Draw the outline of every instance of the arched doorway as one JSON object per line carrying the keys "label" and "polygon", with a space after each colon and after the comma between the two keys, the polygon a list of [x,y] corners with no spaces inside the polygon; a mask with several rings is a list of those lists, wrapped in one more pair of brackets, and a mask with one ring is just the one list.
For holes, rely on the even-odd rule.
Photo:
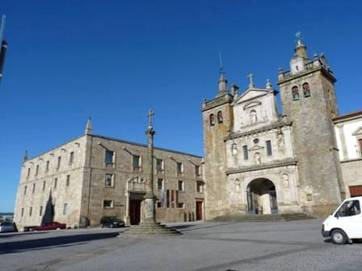
{"label": "arched doorway", "polygon": [[277,199],[275,186],[271,180],[263,178],[259,178],[252,181],[248,184],[247,189],[247,194],[248,214],[264,214],[266,215],[271,214],[277,214],[278,210],[277,209]]}

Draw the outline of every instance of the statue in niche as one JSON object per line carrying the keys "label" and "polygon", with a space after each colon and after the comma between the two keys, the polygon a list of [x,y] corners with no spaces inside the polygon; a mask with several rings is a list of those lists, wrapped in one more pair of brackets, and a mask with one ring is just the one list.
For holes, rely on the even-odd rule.
{"label": "statue in niche", "polygon": [[283,186],[287,188],[288,186],[289,188],[289,177],[287,173],[283,173],[282,176],[282,180]]}
{"label": "statue in niche", "polygon": [[284,150],[285,144],[284,140],[284,136],[282,132],[283,131],[279,131],[277,134],[277,141],[278,147],[280,150]]}
{"label": "statue in niche", "polygon": [[253,124],[257,122],[257,114],[255,110],[253,110],[255,109],[251,110],[249,114],[250,120],[251,123]]}
{"label": "statue in niche", "polygon": [[238,152],[237,145],[238,144],[234,143],[231,145],[231,152],[233,156],[236,156]]}
{"label": "statue in niche", "polygon": [[261,164],[261,156],[259,152],[256,152],[254,155],[254,159],[256,164],[259,165]]}
{"label": "statue in niche", "polygon": [[241,184],[239,179],[235,179],[235,183],[234,181],[235,185],[235,187],[236,191],[240,191]]}

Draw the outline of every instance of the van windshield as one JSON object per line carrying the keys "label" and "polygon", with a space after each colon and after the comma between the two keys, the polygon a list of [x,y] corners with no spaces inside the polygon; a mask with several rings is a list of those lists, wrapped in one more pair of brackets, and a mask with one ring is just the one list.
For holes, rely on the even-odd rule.
{"label": "van windshield", "polygon": [[353,216],[361,213],[360,206],[360,204],[358,200],[349,200],[351,201],[346,201],[339,209],[336,214],[340,217],[342,217]]}

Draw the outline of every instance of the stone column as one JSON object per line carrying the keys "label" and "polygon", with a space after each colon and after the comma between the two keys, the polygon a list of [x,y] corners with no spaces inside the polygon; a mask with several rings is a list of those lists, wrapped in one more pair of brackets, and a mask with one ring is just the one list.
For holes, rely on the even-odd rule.
{"label": "stone column", "polygon": [[152,126],[152,117],[154,114],[151,110],[148,114],[149,119],[149,123],[148,127],[146,131],[147,139],[147,149],[148,147],[147,156],[147,163],[148,163],[147,167],[149,171],[149,175],[148,179],[146,183],[146,194],[144,198],[144,223],[151,222],[156,222],[155,209],[155,205],[154,182],[154,174],[153,151],[153,140],[155,133]]}

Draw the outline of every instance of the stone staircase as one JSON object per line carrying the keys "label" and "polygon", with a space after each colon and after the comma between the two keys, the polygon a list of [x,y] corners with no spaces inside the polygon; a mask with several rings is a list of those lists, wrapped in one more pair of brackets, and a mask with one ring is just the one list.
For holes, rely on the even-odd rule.
{"label": "stone staircase", "polygon": [[242,222],[268,222],[289,221],[293,221],[310,219],[314,219],[314,217],[304,213],[292,213],[290,214],[268,215],[248,215],[236,214],[220,216],[213,219],[210,221],[222,222],[220,221]]}
{"label": "stone staircase", "polygon": [[157,235],[164,236],[173,236],[183,234],[175,229],[167,227],[158,223],[141,223],[140,225],[136,225],[130,227],[120,235],[127,236],[138,236],[142,237],[147,236],[159,236]]}

